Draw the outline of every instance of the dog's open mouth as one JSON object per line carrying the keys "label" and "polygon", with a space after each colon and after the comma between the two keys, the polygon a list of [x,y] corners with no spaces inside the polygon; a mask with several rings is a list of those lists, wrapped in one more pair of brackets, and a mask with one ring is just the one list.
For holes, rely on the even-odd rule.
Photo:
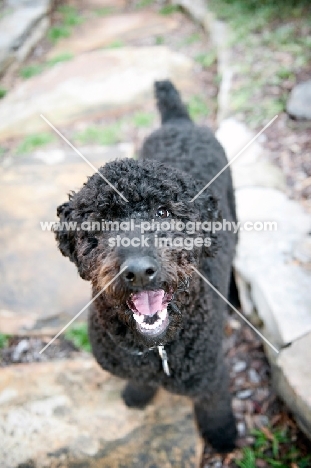
{"label": "dog's open mouth", "polygon": [[131,295],[127,303],[133,314],[133,318],[135,319],[138,331],[143,334],[150,336],[155,336],[159,335],[165,331],[169,324],[169,315],[167,309],[168,304],[172,300],[173,294],[171,293],[165,293],[164,289],[153,291],[144,291],[137,293]]}

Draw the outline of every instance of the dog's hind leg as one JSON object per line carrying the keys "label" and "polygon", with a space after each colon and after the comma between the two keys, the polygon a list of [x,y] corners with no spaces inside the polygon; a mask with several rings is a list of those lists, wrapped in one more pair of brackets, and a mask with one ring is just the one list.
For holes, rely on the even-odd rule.
{"label": "dog's hind leg", "polygon": [[212,397],[200,396],[196,397],[194,401],[194,409],[197,422],[201,434],[205,441],[210,443],[219,453],[224,453],[232,451],[235,447],[235,443],[237,436],[236,424],[231,405],[231,396],[226,385],[221,385]]}
{"label": "dog's hind leg", "polygon": [[139,384],[135,382],[130,381],[126,386],[123,391],[122,396],[125,403],[128,407],[133,407],[137,408],[142,409],[150,402],[156,393],[158,388],[156,387],[145,384]]}

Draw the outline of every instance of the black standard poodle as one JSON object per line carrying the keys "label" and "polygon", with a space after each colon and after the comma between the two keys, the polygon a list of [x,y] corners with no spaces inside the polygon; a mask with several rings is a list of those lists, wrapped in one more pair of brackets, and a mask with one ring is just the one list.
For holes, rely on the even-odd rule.
{"label": "black standard poodle", "polygon": [[[227,160],[223,149],[209,129],[196,126],[192,121],[177,91],[169,80],[155,83],[155,94],[163,125],[145,140],[138,160],[122,159],[109,162],[90,178],[79,191],[70,195],[67,202],[57,208],[60,221],[55,229],[59,248],[63,254],[75,263],[82,278],[92,282],[93,300],[89,316],[89,333],[93,354],[102,368],[128,381],[123,394],[124,402],[131,407],[143,408],[152,398],[160,387],[192,399],[197,423],[202,436],[220,453],[234,449],[237,434],[228,387],[228,378],[222,350],[223,320],[226,303],[210,284],[224,297],[228,295],[236,238],[232,231],[213,229],[224,219],[229,222],[236,221],[234,195],[229,167],[225,170],[197,197],[198,192],[226,166]],[[77,224],[75,229],[65,229],[62,223],[70,221]]]}

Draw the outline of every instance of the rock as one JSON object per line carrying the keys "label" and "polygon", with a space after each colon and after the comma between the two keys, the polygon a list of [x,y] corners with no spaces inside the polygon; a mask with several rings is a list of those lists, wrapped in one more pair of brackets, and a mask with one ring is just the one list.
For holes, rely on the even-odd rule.
{"label": "rock", "polygon": [[251,369],[248,370],[248,374],[250,382],[255,384],[259,384],[260,382],[260,377],[257,371],[256,370],[251,368]]}
{"label": "rock", "polygon": [[164,17],[150,11],[142,11],[138,12],[115,15],[110,15],[109,17],[95,18],[86,22],[74,31],[71,37],[61,40],[49,53],[49,58],[65,53],[78,54],[98,49],[112,44],[116,41],[120,41],[123,43],[134,40],[142,40],[148,38],[153,35],[162,35],[164,30],[166,35],[179,27],[179,20],[173,17]]}
{"label": "rock", "polygon": [[286,105],[286,110],[289,115],[294,118],[300,120],[304,119],[311,120],[311,80],[301,83],[297,84],[292,90]]}
{"label": "rock", "polygon": [[[56,207],[65,201],[70,190],[79,189],[85,181],[94,171],[76,153],[54,150],[52,154],[40,152],[40,158],[33,156],[21,157],[6,168],[0,168],[1,185],[0,206],[0,222],[3,227],[0,232],[2,251],[0,266],[1,275],[0,290],[0,328],[3,333],[28,335],[42,333],[56,333],[90,301],[90,284],[79,277],[75,266],[59,253],[52,231],[41,229],[40,222],[52,222],[57,220]],[[131,157],[133,153],[133,144],[121,145],[100,150],[102,151],[80,148],[82,152],[95,167],[99,167],[109,160],[122,157]]]}
{"label": "rock", "polygon": [[311,268],[311,236],[310,234],[307,236],[298,243],[295,248],[293,254],[295,259],[299,262],[304,266],[308,268]]}
{"label": "rock", "polygon": [[0,75],[5,71],[10,64],[16,60],[23,60],[29,54],[32,49],[45,33],[49,25],[49,21],[46,17],[42,22],[43,17],[47,15],[50,10],[52,1],[50,0],[37,0],[30,2],[25,0],[18,2],[12,2],[8,5],[0,22]]}
{"label": "rock", "polygon": [[277,230],[248,231],[244,229],[240,233],[235,264],[240,280],[245,283],[245,288],[249,293],[249,298],[253,303],[260,317],[264,323],[265,333],[276,346],[286,345],[311,330],[311,303],[310,274],[299,266],[293,257],[294,249],[298,242],[306,236],[311,227],[311,220],[299,204],[288,199],[285,194],[274,189],[262,188],[243,188],[236,191],[238,218],[240,222],[276,222]]}
{"label": "rock", "polygon": [[273,380],[278,392],[292,411],[299,425],[308,437],[311,438],[311,392],[310,394],[311,382],[310,365],[311,333],[307,333],[306,335],[292,343],[291,345],[281,351],[274,363],[273,368]]}
{"label": "rock", "polygon": [[173,80],[181,91],[188,94],[193,90],[192,61],[183,55],[171,51],[166,47],[158,46],[156,47],[126,48],[115,50],[97,51],[82,55],[66,63],[61,63],[51,69],[20,84],[1,101],[0,112],[0,140],[19,135],[23,135],[47,129],[47,125],[39,115],[43,114],[56,126],[69,123],[84,118],[91,118],[106,116],[110,113],[115,114],[122,111],[139,108],[146,99],[152,99],[153,93],[153,84],[155,80],[169,78]]}
{"label": "rock", "polygon": [[38,468],[49,466],[118,468],[154,467],[167,467],[194,468],[199,466],[202,444],[192,417],[192,406],[186,398],[172,395],[161,390],[154,401],[144,411],[127,408],[119,395],[125,383],[101,370],[91,357],[74,361],[63,361],[12,366],[1,370],[0,395],[0,462],[1,468],[16,468],[20,466],[34,466]]}
{"label": "rock", "polygon": [[246,390],[242,390],[238,392],[237,391],[236,397],[242,400],[249,398],[252,394],[253,393],[251,389],[244,389]]}
{"label": "rock", "polygon": [[233,365],[233,369],[232,367],[233,372],[238,373],[242,372],[246,369],[247,365],[245,361],[238,361]]}
{"label": "rock", "polygon": [[264,150],[257,139],[244,151],[235,159],[238,154],[252,139],[255,135],[242,123],[232,118],[228,118],[221,123],[216,133],[218,139],[225,149],[229,161],[234,160],[231,166],[233,181],[235,189],[254,186],[275,188],[285,192],[286,185],[285,178],[281,170],[276,166],[270,163],[264,154]]}

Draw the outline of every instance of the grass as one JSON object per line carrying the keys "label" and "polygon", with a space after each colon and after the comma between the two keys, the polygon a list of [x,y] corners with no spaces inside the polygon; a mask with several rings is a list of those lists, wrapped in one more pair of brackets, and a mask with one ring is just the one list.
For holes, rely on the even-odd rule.
{"label": "grass", "polygon": [[121,127],[120,123],[116,123],[103,127],[91,126],[80,132],[75,135],[75,139],[82,144],[91,144],[108,145],[112,145],[118,143],[122,139]]}
{"label": "grass", "polygon": [[[74,55],[68,52],[66,52],[58,55],[46,61],[45,63],[29,65],[20,69],[20,76],[25,79],[28,79],[32,77],[42,73],[46,68],[51,67],[59,63],[71,60],[74,56]],[[1,99],[1,95],[0,93],[0,97]]]}
{"label": "grass", "polygon": [[114,13],[115,9],[112,7],[106,6],[108,7],[103,7],[95,9],[94,11],[96,15],[102,17],[107,16]]}
{"label": "grass", "polygon": [[0,99],[4,98],[7,93],[7,90],[3,88],[0,88]]}
{"label": "grass", "polygon": [[49,29],[47,36],[49,40],[53,43],[55,43],[59,41],[60,39],[69,37],[71,33],[70,28],[67,27],[63,25],[58,25],[60,26],[54,26]]}
{"label": "grass", "polygon": [[195,61],[200,64],[203,68],[208,68],[214,64],[216,62],[217,56],[215,51],[211,51],[208,53],[203,54],[199,54],[195,57]]}
{"label": "grass", "polygon": [[163,36],[157,36],[156,39],[156,45],[161,45],[165,43],[165,37]]}
{"label": "grass", "polygon": [[137,8],[141,8],[146,7],[152,5],[152,3],[155,1],[153,0],[141,0],[136,4]]}
{"label": "grass", "polygon": [[297,468],[307,468],[311,466],[311,456],[302,456],[291,439],[288,429],[279,428],[273,429],[269,428],[265,428],[261,430],[253,430],[252,435],[256,438],[252,447],[243,448],[243,456],[241,460],[236,460],[235,462],[239,468],[257,468],[258,464],[255,463],[261,459],[268,466],[272,468],[287,468],[294,466]]}
{"label": "grass", "polygon": [[19,73],[22,78],[27,79],[39,74],[44,70],[44,66],[41,64],[34,64],[36,65],[31,65],[21,68]]}
{"label": "grass", "polygon": [[105,49],[114,49],[123,47],[127,44],[123,43],[125,42],[121,40],[116,40],[112,42],[105,47]]}
{"label": "grass", "polygon": [[200,117],[208,116],[209,114],[209,110],[207,106],[204,101],[204,97],[197,95],[193,95],[190,99],[188,106],[189,114],[190,112],[190,117],[195,120],[196,119]]}
{"label": "grass", "polygon": [[[232,95],[231,110],[243,116],[250,126],[255,129],[263,125],[277,113],[284,111],[286,101],[290,87],[295,84],[295,76],[308,66],[311,49],[311,24],[309,20],[311,10],[309,0],[263,0],[259,2],[255,0],[210,0],[209,5],[217,16],[228,23],[232,32],[231,43],[236,70]],[[196,60],[200,62],[200,56]],[[292,83],[286,85],[286,81]]]}
{"label": "grass", "polygon": [[65,338],[69,341],[73,343],[77,348],[88,352],[91,352],[91,346],[89,341],[88,334],[87,324],[83,323],[78,323],[69,328],[65,333]]}
{"label": "grass", "polygon": [[55,141],[55,137],[51,134],[49,133],[44,132],[40,133],[26,136],[17,148],[16,153],[19,154],[28,154],[38,148],[46,145],[54,141]]}
{"label": "grass", "polygon": [[162,15],[169,15],[174,13],[182,11],[181,10],[181,8],[179,6],[175,5],[165,5],[160,9],[159,13]]}
{"label": "grass", "polygon": [[46,62],[46,65],[50,67],[54,66],[55,64],[71,60],[74,56],[73,54],[69,52],[66,52],[53,57]]}
{"label": "grass", "polygon": [[74,27],[81,24],[85,20],[79,13],[76,8],[70,5],[61,5],[57,10],[61,17],[60,23],[50,28],[47,35],[48,39],[53,43],[57,43],[60,39],[69,37],[71,34]]}
{"label": "grass", "polygon": [[11,336],[9,335],[0,333],[0,349],[2,349],[8,346],[9,340]]}
{"label": "grass", "polygon": [[150,127],[152,124],[154,120],[154,115],[150,113],[139,112],[133,115],[133,122],[136,127]]}
{"label": "grass", "polygon": [[200,41],[201,37],[200,33],[196,33],[198,32],[194,33],[189,36],[184,40],[184,44],[186,45],[190,45],[196,43]]}

